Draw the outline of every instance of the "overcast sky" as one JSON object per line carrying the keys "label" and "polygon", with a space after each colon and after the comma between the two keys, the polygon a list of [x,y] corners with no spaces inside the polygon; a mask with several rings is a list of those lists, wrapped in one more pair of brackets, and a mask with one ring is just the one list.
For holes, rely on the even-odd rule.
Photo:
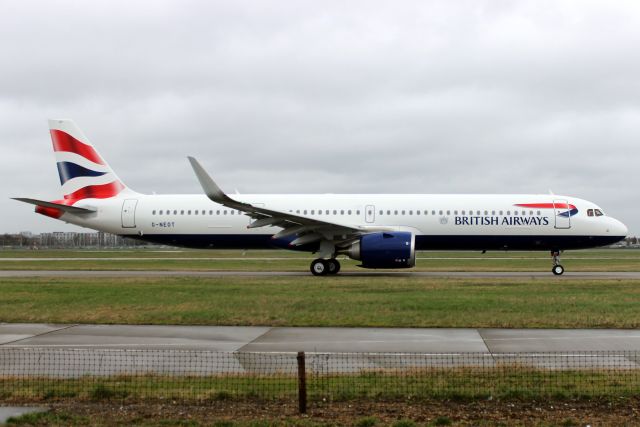
{"label": "overcast sky", "polygon": [[2,179],[0,185],[1,232],[81,230],[33,213],[32,207],[8,199],[13,196],[61,197],[46,119],[73,118],[127,185],[142,193],[199,193],[201,189],[185,157],[194,154],[225,190],[246,193],[548,193],[572,195],[593,201],[629,226],[631,234],[640,234],[640,2],[634,1],[301,1],[48,1],[4,0],[0,3],[0,131]]}

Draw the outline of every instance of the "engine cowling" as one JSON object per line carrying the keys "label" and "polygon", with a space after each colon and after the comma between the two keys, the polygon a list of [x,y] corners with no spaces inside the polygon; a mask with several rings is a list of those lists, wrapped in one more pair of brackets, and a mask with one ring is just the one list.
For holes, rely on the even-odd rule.
{"label": "engine cowling", "polygon": [[360,239],[345,250],[339,252],[345,254],[351,258],[362,261],[361,267],[368,268],[409,268],[415,266],[415,236],[410,232],[380,232],[363,235]]}

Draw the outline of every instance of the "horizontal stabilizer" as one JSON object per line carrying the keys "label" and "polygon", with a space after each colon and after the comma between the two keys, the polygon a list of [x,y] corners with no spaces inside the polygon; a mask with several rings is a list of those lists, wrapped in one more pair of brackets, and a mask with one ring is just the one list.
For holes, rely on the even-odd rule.
{"label": "horizontal stabilizer", "polygon": [[83,208],[61,204],[60,203],[50,202],[29,198],[12,198],[15,200],[43,207],[58,209],[65,212],[75,214],[83,214],[94,213],[96,209]]}

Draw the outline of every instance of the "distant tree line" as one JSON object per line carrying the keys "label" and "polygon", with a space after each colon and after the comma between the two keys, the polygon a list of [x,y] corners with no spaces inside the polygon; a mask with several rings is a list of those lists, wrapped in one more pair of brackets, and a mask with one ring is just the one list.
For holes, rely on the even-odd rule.
{"label": "distant tree line", "polygon": [[102,232],[92,232],[88,233],[76,232],[56,232],[36,234],[29,232],[22,232],[13,234],[6,233],[0,236],[0,247],[6,249],[13,249],[17,248],[28,249],[69,248],[112,248],[135,247],[147,246],[152,244],[146,242]]}

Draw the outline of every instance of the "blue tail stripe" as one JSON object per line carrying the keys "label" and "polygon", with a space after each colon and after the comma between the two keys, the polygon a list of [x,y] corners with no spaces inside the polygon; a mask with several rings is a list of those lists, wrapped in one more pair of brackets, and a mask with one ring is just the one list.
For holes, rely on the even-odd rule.
{"label": "blue tail stripe", "polygon": [[58,162],[57,166],[61,183],[63,185],[68,181],[75,178],[80,177],[96,177],[101,176],[106,174],[106,172],[94,171],[86,168],[74,163],[70,162]]}

